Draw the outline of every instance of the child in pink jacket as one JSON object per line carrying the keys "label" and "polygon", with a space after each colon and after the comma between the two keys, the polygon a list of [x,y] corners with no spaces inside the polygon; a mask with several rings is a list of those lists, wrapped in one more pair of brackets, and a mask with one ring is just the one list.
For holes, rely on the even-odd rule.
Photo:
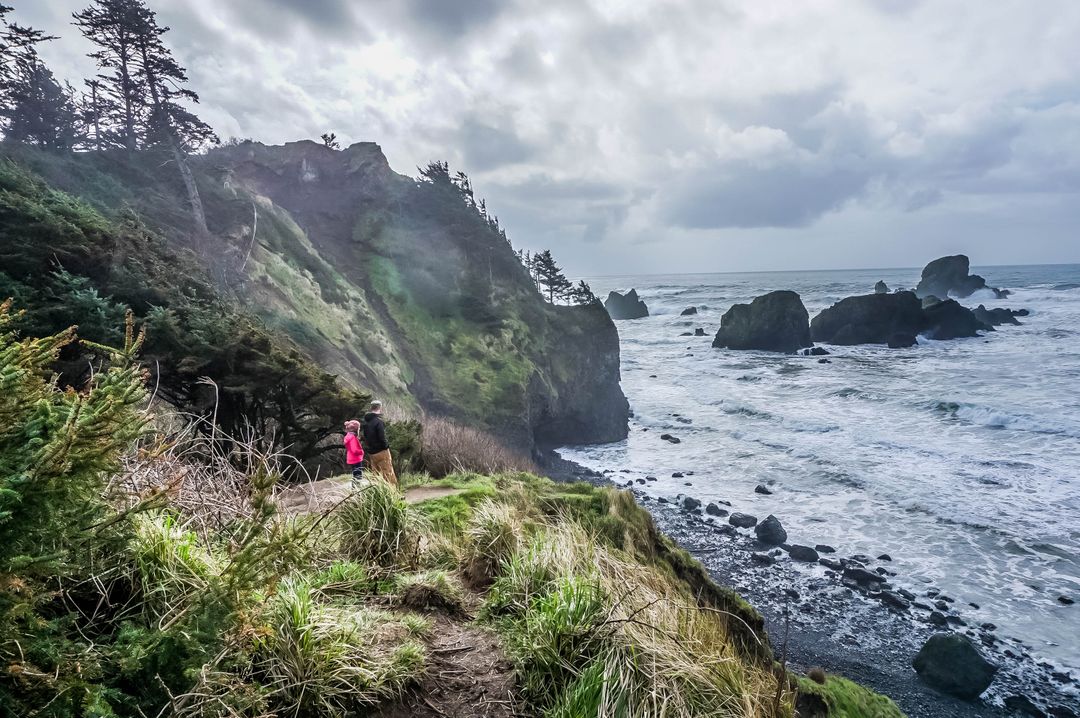
{"label": "child in pink jacket", "polygon": [[362,463],[364,459],[364,451],[357,434],[360,429],[360,422],[355,420],[351,420],[344,423],[345,432],[344,443],[346,454],[346,462],[351,470],[353,479],[353,485],[357,484],[362,478]]}

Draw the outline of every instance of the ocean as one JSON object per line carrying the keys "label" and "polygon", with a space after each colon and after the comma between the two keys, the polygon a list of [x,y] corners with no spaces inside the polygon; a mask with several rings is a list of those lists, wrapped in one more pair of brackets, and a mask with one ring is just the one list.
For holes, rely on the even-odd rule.
{"label": "ocean", "polygon": [[[987,292],[960,301],[965,305],[1030,309],[1021,326],[1003,326],[983,337],[939,342],[919,337],[919,345],[906,350],[877,346],[829,347],[831,363],[819,363],[817,358],[710,348],[721,316],[731,305],[779,288],[798,291],[811,316],[847,295],[870,293],[879,278],[892,288],[915,286],[921,270],[909,269],[600,277],[588,279],[598,296],[635,287],[650,309],[649,318],[617,322],[622,349],[622,385],[634,411],[628,440],[614,444],[564,448],[561,455],[595,470],[611,470],[619,481],[655,476],[658,480],[638,487],[655,496],[691,495],[704,502],[723,500],[735,511],[780,517],[792,543],[833,545],[843,554],[891,555],[896,585],[917,591],[931,584],[964,604],[968,622],[993,622],[1002,634],[1032,645],[1036,656],[1063,668],[1080,669],[1080,265],[974,267],[990,284],[1014,292],[1000,301]],[[664,432],[679,437],[679,445],[659,439]],[[760,483],[772,489],[771,496],[754,493]],[[697,316],[679,316],[690,305],[699,308]],[[679,336],[703,327],[707,336]]]}

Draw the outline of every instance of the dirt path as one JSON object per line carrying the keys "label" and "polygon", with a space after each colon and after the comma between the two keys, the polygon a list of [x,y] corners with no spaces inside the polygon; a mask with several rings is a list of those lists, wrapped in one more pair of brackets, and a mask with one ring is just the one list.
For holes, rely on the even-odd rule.
{"label": "dirt path", "polygon": [[[311,513],[327,510],[346,499],[349,493],[351,480],[347,475],[298,485],[288,486],[277,493],[276,500],[282,511],[288,515]],[[434,486],[417,486],[406,489],[404,496],[407,503],[414,504],[461,493],[462,489]]]}
{"label": "dirt path", "polygon": [[428,647],[427,669],[420,682],[397,703],[386,706],[374,714],[377,718],[444,718],[448,717],[507,718],[517,715],[514,709],[514,672],[496,635],[487,628],[436,613]]}

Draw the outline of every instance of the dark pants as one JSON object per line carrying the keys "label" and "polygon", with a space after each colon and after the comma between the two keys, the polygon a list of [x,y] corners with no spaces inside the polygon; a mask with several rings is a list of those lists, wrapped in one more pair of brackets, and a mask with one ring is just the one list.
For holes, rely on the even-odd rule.
{"label": "dark pants", "polygon": [[363,471],[362,464],[356,464],[352,466],[352,476],[354,481],[358,481],[362,479]]}

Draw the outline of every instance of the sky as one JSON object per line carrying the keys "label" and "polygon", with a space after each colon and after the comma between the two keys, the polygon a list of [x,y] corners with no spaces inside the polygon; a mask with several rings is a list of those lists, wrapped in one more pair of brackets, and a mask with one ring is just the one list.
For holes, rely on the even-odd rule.
{"label": "sky", "polygon": [[[415,176],[417,166],[439,158],[468,174],[517,247],[550,248],[571,275],[897,267],[916,267],[939,255],[966,252],[975,265],[1080,262],[1080,1],[1065,0],[150,0],[202,100],[201,115],[225,138],[236,136],[274,144],[335,132],[343,142],[376,141],[397,171]],[[76,82],[94,71],[69,16],[89,0],[11,0],[15,19],[63,37],[41,52],[56,74]]]}

